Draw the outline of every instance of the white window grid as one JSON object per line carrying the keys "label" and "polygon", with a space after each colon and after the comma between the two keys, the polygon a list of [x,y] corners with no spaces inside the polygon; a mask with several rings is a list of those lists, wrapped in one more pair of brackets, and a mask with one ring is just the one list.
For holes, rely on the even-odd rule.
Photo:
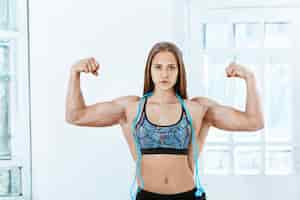
{"label": "white window grid", "polygon": [[9,175],[4,171],[12,170],[12,174],[8,176],[18,176],[18,172],[21,177],[18,179],[13,179],[13,181],[20,181],[20,193],[12,196],[0,196],[0,200],[28,200],[32,198],[31,169],[31,149],[30,126],[29,81],[29,62],[28,19],[28,1],[8,0],[1,0],[0,5],[0,41],[9,48],[8,60],[9,68],[9,77],[10,81],[9,86],[9,123],[10,150],[11,154],[9,157],[0,159],[0,167],[2,179]]}
{"label": "white window grid", "polygon": [[[280,8],[254,8],[250,9],[246,8],[241,9],[207,10],[199,9],[199,13],[189,7],[189,17],[187,17],[187,48],[189,53],[189,57],[188,63],[197,66],[202,66],[202,69],[196,69],[192,70],[200,75],[202,88],[202,95],[206,96],[209,83],[209,80],[202,74],[206,74],[208,66],[205,65],[207,57],[214,56],[225,59],[225,63],[235,60],[247,66],[251,66],[251,64],[259,64],[262,68],[270,61],[268,60],[272,55],[276,58],[280,58],[279,63],[289,64],[289,67],[293,67],[295,55],[295,48],[293,40],[289,48],[264,48],[263,41],[255,48],[236,48],[234,45],[234,29],[231,29],[232,33],[228,40],[231,46],[223,48],[204,48],[203,44],[205,39],[204,32],[206,24],[245,24],[254,23],[259,26],[258,37],[263,39],[265,23],[287,23],[293,30],[297,25],[296,16],[297,9],[287,8],[284,9]],[[205,156],[205,152],[209,151],[213,152],[220,149],[228,153],[223,165],[227,165],[227,170],[216,170],[212,169],[208,170],[204,167],[200,166],[200,173],[206,174],[227,175],[283,175],[296,173],[294,159],[296,155],[294,150],[297,142],[295,140],[292,129],[293,125],[291,121],[289,133],[291,137],[275,141],[266,141],[266,134],[268,127],[255,133],[250,133],[252,136],[260,138],[260,142],[251,141],[251,138],[236,143],[234,139],[245,133],[231,133],[228,131],[223,131],[213,128],[210,129],[210,133],[214,129],[215,132],[219,132],[218,136],[206,142],[204,149],[203,156],[200,156],[200,163],[209,165],[210,161]],[[257,171],[253,170],[244,171],[238,169],[236,157],[237,151],[234,151],[237,147],[241,149],[246,149],[250,147],[261,153],[260,165]],[[282,171],[278,170],[271,170],[266,162],[267,157],[271,157],[268,151],[276,151],[276,150],[290,152],[290,159],[289,168]],[[262,94],[261,91],[265,91],[268,86],[267,81],[264,81],[262,76],[263,83],[260,92],[264,100],[262,104],[268,100],[268,94]],[[228,82],[229,88],[237,85],[236,82],[241,82],[241,80]],[[244,107],[233,102],[224,102],[229,105],[233,105],[238,108]],[[265,117],[268,121],[267,108],[263,106]],[[194,93],[199,95],[199,86],[194,88]],[[244,55],[250,57],[254,63],[248,62]],[[291,115],[293,117],[292,109],[290,109]],[[243,100],[240,104],[246,104]],[[219,87],[223,87],[221,84]]]}

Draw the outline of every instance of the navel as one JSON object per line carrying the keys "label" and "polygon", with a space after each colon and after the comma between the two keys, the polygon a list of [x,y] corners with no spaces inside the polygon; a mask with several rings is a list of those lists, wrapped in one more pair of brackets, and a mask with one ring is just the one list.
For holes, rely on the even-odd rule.
{"label": "navel", "polygon": [[168,177],[165,177],[164,182],[166,184],[168,184]]}

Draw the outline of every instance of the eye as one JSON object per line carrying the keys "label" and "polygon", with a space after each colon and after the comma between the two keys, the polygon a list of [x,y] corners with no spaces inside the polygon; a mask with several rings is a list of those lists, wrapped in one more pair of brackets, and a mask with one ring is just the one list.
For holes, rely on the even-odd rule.
{"label": "eye", "polygon": [[173,70],[175,70],[177,68],[174,66],[168,66]]}
{"label": "eye", "polygon": [[154,65],[154,68],[159,69],[162,67],[159,65]]}

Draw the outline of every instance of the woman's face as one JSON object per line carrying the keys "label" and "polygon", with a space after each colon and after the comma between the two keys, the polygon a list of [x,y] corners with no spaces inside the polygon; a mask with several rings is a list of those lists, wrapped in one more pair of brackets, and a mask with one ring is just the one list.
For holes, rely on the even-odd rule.
{"label": "woman's face", "polygon": [[172,52],[162,51],[164,52],[160,52],[155,55],[152,61],[151,70],[152,81],[153,81],[156,88],[158,89],[167,90],[172,89],[175,84],[176,84],[178,73],[178,65],[175,57]]}

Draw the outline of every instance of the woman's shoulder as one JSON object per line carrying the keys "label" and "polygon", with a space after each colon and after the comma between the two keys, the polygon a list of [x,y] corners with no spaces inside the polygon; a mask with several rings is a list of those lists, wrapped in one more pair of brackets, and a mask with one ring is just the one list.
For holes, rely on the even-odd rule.
{"label": "woman's shoulder", "polygon": [[130,106],[132,106],[132,104],[136,104],[135,103],[140,101],[141,97],[134,95],[128,95],[126,96],[122,96],[117,98],[113,100],[113,102],[121,106],[126,109]]}
{"label": "woman's shoulder", "polygon": [[125,96],[121,97],[120,101],[122,101],[124,106],[126,109],[126,111],[130,111],[136,109],[136,108],[142,97],[134,95],[127,95],[129,96]]}
{"label": "woman's shoulder", "polygon": [[203,104],[200,100],[199,102],[199,99],[203,99],[204,98],[205,100],[205,97],[194,97],[192,98],[183,100],[185,101],[188,108],[193,111],[197,111],[196,112],[201,110],[202,111],[206,111],[208,107],[204,102]]}
{"label": "woman's shoulder", "polygon": [[125,112],[126,116],[127,116],[135,112],[136,108],[136,106],[141,99],[141,97],[134,95],[127,95],[125,96],[121,96],[113,100],[114,103],[120,106],[122,106]]}

